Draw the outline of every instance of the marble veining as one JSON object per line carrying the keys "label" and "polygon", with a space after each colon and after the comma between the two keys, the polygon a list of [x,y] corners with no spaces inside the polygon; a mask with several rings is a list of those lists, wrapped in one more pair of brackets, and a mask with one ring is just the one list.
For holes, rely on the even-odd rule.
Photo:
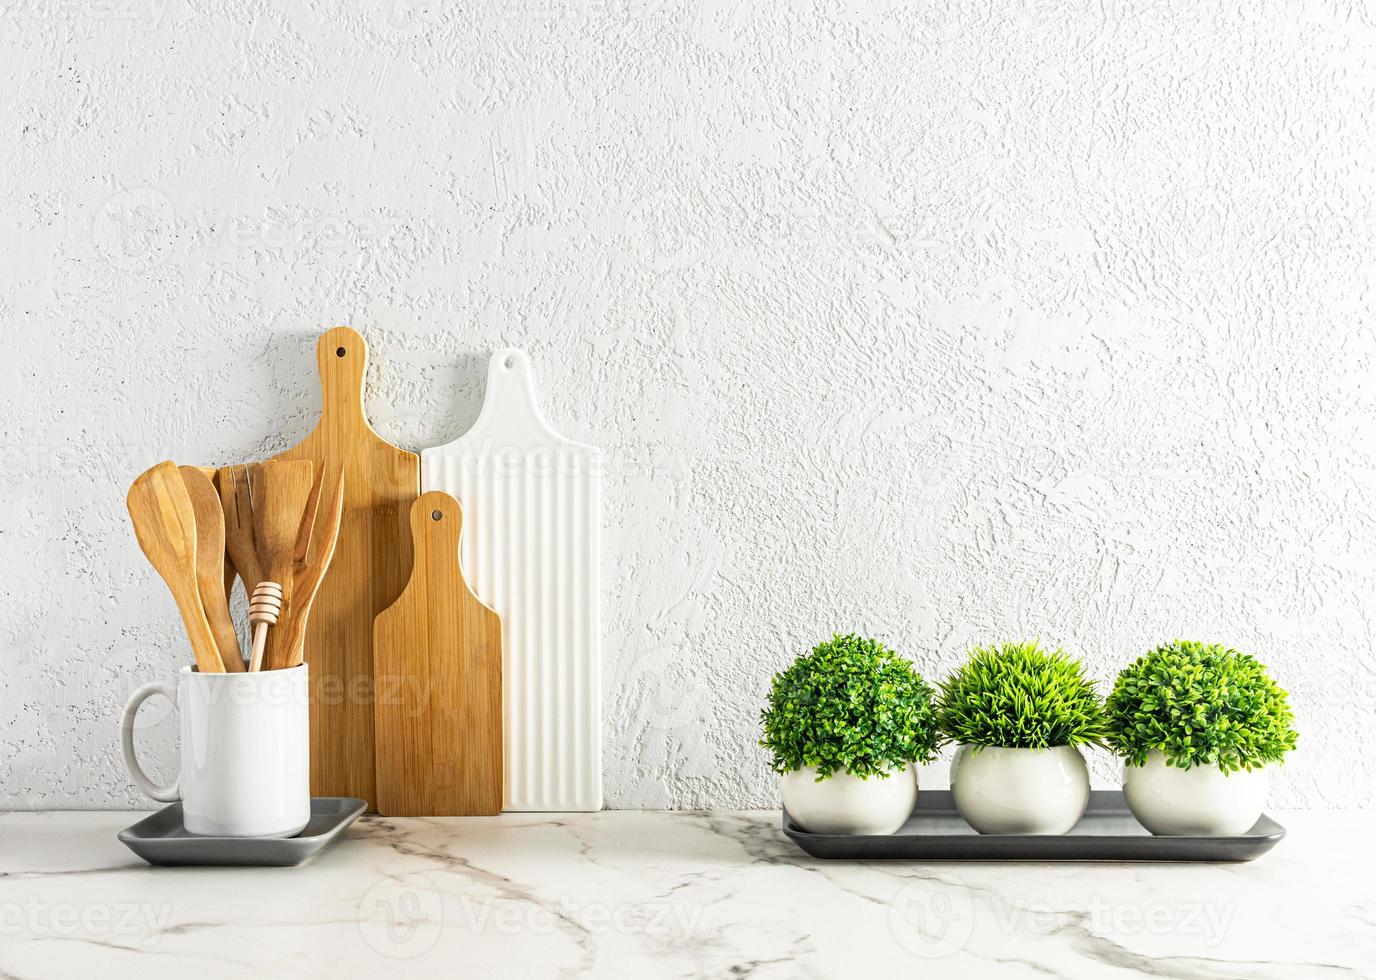
{"label": "marble veining", "polygon": [[198,977],[577,976],[779,977],[929,976],[1102,978],[1144,976],[1206,980],[1376,977],[1376,854],[1368,812],[1275,812],[1291,833],[1256,863],[1228,865],[963,864],[835,863],[808,858],[781,835],[775,811],[609,812],[571,815],[514,814],[475,819],[361,819],[342,841],[299,869],[151,869],[114,840],[132,814],[113,812],[41,812],[0,814],[0,976]]}

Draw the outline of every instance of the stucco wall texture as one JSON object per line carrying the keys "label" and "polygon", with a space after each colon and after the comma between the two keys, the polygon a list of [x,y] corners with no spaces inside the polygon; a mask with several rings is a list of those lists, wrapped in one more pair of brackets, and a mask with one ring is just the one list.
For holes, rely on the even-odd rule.
{"label": "stucco wall texture", "polygon": [[[668,0],[291,3],[124,0],[88,5],[21,0],[0,4],[0,415],[1,419],[0,807],[148,807],[122,772],[116,717],[129,690],[191,661],[169,596],[137,549],[122,502],[131,478],[159,459],[216,465],[262,457],[300,440],[319,411],[312,347],[319,330],[347,322],[373,345],[367,408],[385,438],[415,450],[456,438],[478,414],[487,351],[513,344],[532,354],[550,419],[570,436],[608,450],[605,539],[605,787],[614,808],[775,806],[776,780],[755,740],[769,675],[833,630],[873,633],[938,678],[974,643],[1036,637],[1082,656],[1102,681],[1152,644],[1178,636],[1220,641],[1258,654],[1292,694],[1303,739],[1273,783],[1272,805],[1376,805],[1376,659],[1372,658],[1376,541],[1374,14],[1357,3],[1216,5],[1174,0],[975,3]],[[173,766],[177,733],[172,711],[154,701],[139,740],[155,770]],[[1097,756],[1095,780],[1108,786],[1116,767]]]}

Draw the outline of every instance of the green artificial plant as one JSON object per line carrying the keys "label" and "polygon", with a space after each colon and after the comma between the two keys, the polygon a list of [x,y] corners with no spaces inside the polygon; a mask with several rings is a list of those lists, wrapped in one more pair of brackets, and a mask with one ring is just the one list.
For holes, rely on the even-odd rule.
{"label": "green artificial plant", "polygon": [[933,707],[933,690],[910,663],[875,640],[848,634],[823,642],[773,678],[767,704],[761,715],[764,736],[759,743],[773,753],[773,769],[782,773],[815,766],[819,780],[844,771],[861,778],[886,775],[911,763],[931,761],[940,742]]}
{"label": "green artificial plant", "polygon": [[947,740],[979,748],[992,747],[1042,749],[1065,745],[1101,745],[1106,734],[1102,703],[1091,682],[1084,677],[1082,665],[1059,650],[1047,652],[1034,642],[973,649],[967,661],[942,683],[937,708],[939,726]]}
{"label": "green artificial plant", "polygon": [[1298,738],[1286,693],[1268,675],[1263,665],[1250,655],[1214,644],[1178,640],[1145,654],[1120,673],[1106,703],[1110,746],[1132,766],[1144,765],[1150,752],[1160,750],[1169,766],[1185,769],[1198,765],[1217,765],[1224,773],[1254,769],[1276,761],[1295,746]]}

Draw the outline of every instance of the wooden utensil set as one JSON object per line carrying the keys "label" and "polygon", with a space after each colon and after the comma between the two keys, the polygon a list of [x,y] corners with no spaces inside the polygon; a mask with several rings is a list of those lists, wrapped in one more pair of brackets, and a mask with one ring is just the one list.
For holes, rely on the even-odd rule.
{"label": "wooden utensil set", "polygon": [[216,470],[162,462],[137,477],[126,499],[138,542],[174,597],[189,637],[198,669],[205,673],[244,672],[246,665],[230,613],[229,596],[235,576],[242,579],[250,599],[249,622],[254,627],[247,670],[290,668],[305,662],[305,626],[315,594],[332,560],[342,516],[343,476],[336,470],[323,511],[320,504],[326,479],[315,481],[310,463],[267,463]]}
{"label": "wooden utensil set", "polygon": [[[508,768],[514,756],[521,785],[552,787],[539,809],[600,809],[600,750],[597,743],[596,609],[575,614],[568,583],[571,573],[588,583],[585,604],[596,601],[596,578],[569,559],[523,572],[522,601],[494,611],[470,590],[460,565],[460,534],[464,522],[459,500],[437,489],[421,496],[420,457],[382,441],[364,416],[362,393],[368,350],[362,336],[341,326],[323,334],[316,348],[324,405],[318,426],[303,442],[268,462],[210,470],[161,463],[135,480],[127,501],[139,543],[174,595],[200,671],[246,670],[229,611],[227,593],[235,575],[245,583],[252,634],[246,669],[280,669],[309,662],[311,789],[313,796],[362,798],[385,815],[493,815],[512,803]],[[517,655],[527,645],[548,663],[543,672],[515,668],[519,676],[543,683],[551,719],[575,718],[577,772],[591,772],[586,790],[560,797],[566,753],[552,745],[543,756],[512,752],[513,730],[532,731],[528,709],[509,715],[510,704],[536,704],[521,688],[509,701],[504,688],[504,620],[510,612],[517,627]],[[548,506],[520,550],[530,556],[568,553],[564,537],[552,536]],[[571,709],[558,703],[571,690],[590,705]],[[543,610],[552,626],[538,631],[526,624]],[[579,530],[579,541],[596,543],[595,531]],[[537,808],[518,798],[517,808]]]}

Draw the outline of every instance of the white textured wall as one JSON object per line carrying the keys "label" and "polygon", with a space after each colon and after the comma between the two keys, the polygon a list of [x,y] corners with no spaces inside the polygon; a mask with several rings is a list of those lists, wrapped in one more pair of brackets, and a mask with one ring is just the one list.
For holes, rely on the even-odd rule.
{"label": "white textured wall", "polygon": [[[509,344],[531,351],[555,422],[614,453],[606,531],[606,790],[612,806],[744,806],[776,799],[755,726],[769,674],[833,628],[871,631],[939,675],[973,642],[1036,636],[1084,655],[1101,678],[1156,641],[1177,635],[1220,640],[1259,653],[1294,695],[1303,743],[1273,788],[1276,804],[1376,804],[1374,300],[1373,11],[1353,3],[1204,5],[1184,0],[749,3],[744,0],[218,3],[201,0],[16,0],[0,3],[0,397],[4,452],[0,478],[0,806],[143,805],[120,770],[115,717],[127,690],[187,662],[170,600],[137,551],[122,505],[129,479],[159,458],[217,464],[261,456],[299,440],[318,410],[311,346],[319,329],[349,322],[374,345],[368,408],[383,435],[414,450],[458,436],[477,414],[485,351]],[[148,756],[169,762],[176,733],[166,720],[144,738]]]}

